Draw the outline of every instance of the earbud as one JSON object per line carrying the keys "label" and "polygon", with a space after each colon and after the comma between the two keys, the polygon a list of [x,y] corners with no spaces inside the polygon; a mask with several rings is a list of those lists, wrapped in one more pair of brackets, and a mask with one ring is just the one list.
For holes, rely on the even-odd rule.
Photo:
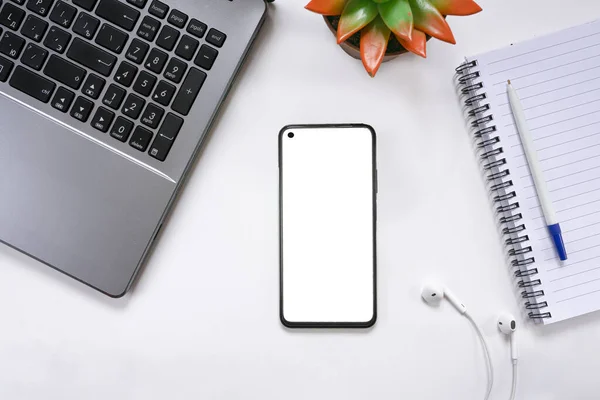
{"label": "earbud", "polygon": [[485,399],[489,399],[493,385],[493,368],[490,354],[488,346],[484,336],[480,328],[473,318],[467,313],[467,310],[464,304],[446,288],[440,285],[430,283],[423,287],[421,295],[425,302],[433,306],[438,306],[445,297],[458,312],[470,322],[476,331],[485,353],[485,359],[487,370],[488,382]]}
{"label": "earbud", "polygon": [[438,285],[434,284],[428,284],[423,287],[422,292],[422,297],[429,305],[436,306],[445,298],[455,307],[460,314],[464,314],[468,311],[462,302],[455,297],[448,289]]}
{"label": "earbud", "polygon": [[511,352],[511,358],[515,364],[518,358],[518,354],[516,340],[516,322],[513,316],[509,314],[502,314],[498,320],[498,327],[501,332],[509,336],[510,340]]}

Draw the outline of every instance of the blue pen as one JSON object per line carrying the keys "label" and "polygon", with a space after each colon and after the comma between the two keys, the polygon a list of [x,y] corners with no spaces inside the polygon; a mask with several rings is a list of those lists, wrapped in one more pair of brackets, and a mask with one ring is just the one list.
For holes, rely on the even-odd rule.
{"label": "blue pen", "polygon": [[520,100],[509,79],[508,84],[508,95],[510,104],[523,146],[525,155],[527,159],[539,200],[549,232],[561,261],[567,260],[567,255],[563,239],[560,225],[558,222],[554,208],[550,198],[546,183],[543,177],[543,173],[534,146],[532,137],[529,131],[524,112]]}

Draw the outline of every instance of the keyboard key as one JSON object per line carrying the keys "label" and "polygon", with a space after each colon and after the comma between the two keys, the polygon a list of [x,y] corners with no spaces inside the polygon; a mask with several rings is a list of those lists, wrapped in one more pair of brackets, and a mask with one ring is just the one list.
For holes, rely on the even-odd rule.
{"label": "keyboard key", "polygon": [[220,48],[222,47],[225,42],[226,38],[225,34],[213,28],[211,29],[210,29],[205,40],[209,43]]}
{"label": "keyboard key", "polygon": [[145,43],[138,39],[133,39],[130,45],[126,54],[126,58],[138,64],[142,63],[149,49],[149,45]]}
{"label": "keyboard key", "polygon": [[157,33],[161,25],[159,21],[147,15],[142,21],[137,31],[137,35],[147,40],[152,42],[156,36]]}
{"label": "keyboard key", "polygon": [[159,74],[161,73],[168,58],[167,54],[155,48],[153,48],[149,54],[145,64],[146,68],[147,68],[156,73]]}
{"label": "keyboard key", "polygon": [[122,52],[125,44],[128,38],[127,34],[107,24],[103,24],[97,37],[96,38],[95,42],[101,46],[118,54]]}
{"label": "keyboard key", "polygon": [[176,90],[176,87],[170,84],[165,81],[160,81],[156,88],[152,97],[153,100],[162,105],[168,106]]}
{"label": "keyboard key", "polygon": [[59,28],[52,26],[50,30],[44,41],[44,46],[61,54],[64,52],[71,38],[71,34]]}
{"label": "keyboard key", "polygon": [[117,61],[116,57],[103,50],[84,41],[76,37],[67,52],[67,57],[105,76],[109,76],[113,69]]}
{"label": "keyboard key", "polygon": [[129,94],[121,110],[123,114],[133,119],[137,119],[139,116],[145,104],[145,100],[133,94]]}
{"label": "keyboard key", "polygon": [[114,79],[119,83],[127,87],[131,86],[132,83],[138,71],[138,68],[131,64],[123,61],[120,65],[115,74]]}
{"label": "keyboard key", "polygon": [[140,151],[145,152],[153,136],[152,132],[138,125],[134,131],[130,140],[129,144]]}
{"label": "keyboard key", "polygon": [[64,113],[66,113],[70,106],[75,96],[75,94],[69,90],[63,87],[59,87],[54,96],[51,102],[52,107]]}
{"label": "keyboard key", "polygon": [[155,76],[143,70],[139,75],[133,87],[134,91],[144,96],[149,96],[156,83],[157,79]]}
{"label": "keyboard key", "polygon": [[183,35],[183,36],[178,45],[175,51],[175,54],[189,61],[192,59],[199,45],[199,41],[198,41],[187,35]]}
{"label": "keyboard key", "polygon": [[9,82],[10,86],[27,94],[45,103],[49,101],[52,94],[56,86],[53,82],[21,66],[17,66]]}
{"label": "keyboard key", "polygon": [[97,1],[98,0],[73,0],[73,3],[83,8],[88,11],[91,11],[94,7]]}
{"label": "keyboard key", "polygon": [[169,6],[157,0],[154,0],[151,4],[148,10],[150,14],[151,14],[161,19],[165,18],[169,10]]}
{"label": "keyboard key", "polygon": [[93,74],[89,74],[82,88],[82,92],[88,96],[94,99],[98,99],[104,87],[106,81],[103,79]]}
{"label": "keyboard key", "polygon": [[128,31],[132,31],[140,15],[140,12],[133,8],[117,0],[101,0],[96,10],[97,15]]}
{"label": "keyboard key", "polygon": [[21,5],[25,4],[25,0],[10,0],[13,2],[17,4]]}
{"label": "keyboard key", "polygon": [[159,47],[161,47],[169,51],[173,49],[180,35],[179,31],[169,26],[164,26],[161,31],[157,38],[156,43]]}
{"label": "keyboard key", "polygon": [[87,72],[82,68],[55,55],[51,55],[44,69],[44,74],[76,90],[80,87]]}
{"label": "keyboard key", "polygon": [[77,13],[77,9],[63,1],[58,1],[58,2],[50,14],[50,20],[66,28],[70,27]]}
{"label": "keyboard key", "polygon": [[48,51],[34,44],[29,43],[26,47],[21,58],[21,62],[26,65],[36,70],[40,70],[48,55]]}
{"label": "keyboard key", "polygon": [[26,37],[37,42],[40,42],[46,31],[48,27],[48,23],[41,19],[33,15],[28,15],[22,28],[21,33]]}
{"label": "keyboard key", "polygon": [[77,19],[73,27],[73,31],[78,34],[88,39],[92,38],[96,32],[100,23],[99,20],[87,14],[82,12]]}
{"label": "keyboard key", "polygon": [[0,24],[14,31],[18,30],[24,18],[26,13],[20,8],[12,4],[6,3],[0,12]]}
{"label": "keyboard key", "polygon": [[91,122],[92,127],[99,130],[104,133],[108,132],[110,126],[114,118],[115,114],[103,107],[99,107],[96,112]]}
{"label": "keyboard key", "polygon": [[176,96],[171,108],[175,111],[183,115],[188,115],[189,112],[205,80],[207,76],[206,73],[195,68],[191,68],[178,93]]}
{"label": "keyboard key", "polygon": [[4,54],[14,59],[18,58],[25,43],[25,40],[18,36],[9,32],[5,32],[4,36],[0,40],[0,53]]}
{"label": "keyboard key", "polygon": [[115,110],[119,108],[125,96],[126,92],[125,90],[121,88],[114,84],[111,84],[108,88],[106,92],[102,101],[106,105],[110,107]]}
{"label": "keyboard key", "polygon": [[194,62],[197,65],[207,70],[211,69],[215,61],[218,54],[217,50],[207,45],[202,45],[198,54]]}
{"label": "keyboard key", "polygon": [[157,128],[164,114],[164,109],[153,104],[148,104],[141,118],[141,123],[153,129]]}
{"label": "keyboard key", "polygon": [[146,0],[127,0],[127,2],[139,8],[144,8],[146,4]]}
{"label": "keyboard key", "polygon": [[121,141],[121,142],[125,142],[128,138],[134,125],[132,122],[122,117],[118,117],[110,133],[111,136]]}
{"label": "keyboard key", "polygon": [[149,155],[163,162],[166,158],[183,124],[183,119],[171,113],[168,113],[156,137],[149,150]]}
{"label": "keyboard key", "polygon": [[187,29],[187,32],[199,38],[203,37],[207,29],[207,25],[196,19],[192,19],[188,25]]}
{"label": "keyboard key", "polygon": [[171,58],[165,70],[164,77],[178,84],[182,80],[184,75],[187,68],[187,64],[182,61],[175,58]]}
{"label": "keyboard key", "polygon": [[54,0],[28,0],[26,7],[29,10],[42,16],[46,16],[48,13],[53,4]]}
{"label": "keyboard key", "polygon": [[74,118],[82,122],[86,122],[93,109],[93,103],[89,100],[83,97],[79,96],[76,100],[71,110],[70,115]]}
{"label": "keyboard key", "polygon": [[187,22],[188,16],[180,11],[175,9],[170,12],[168,19],[167,18],[168,22],[174,25],[179,28],[183,28],[184,27],[186,22]]}
{"label": "keyboard key", "polygon": [[6,82],[7,79],[14,66],[13,62],[1,56],[0,57],[0,82]]}

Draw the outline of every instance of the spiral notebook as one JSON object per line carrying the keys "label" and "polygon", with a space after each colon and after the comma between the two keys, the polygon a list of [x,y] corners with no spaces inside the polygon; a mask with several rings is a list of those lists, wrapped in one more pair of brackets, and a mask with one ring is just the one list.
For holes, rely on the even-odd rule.
{"label": "spiral notebook", "polygon": [[[514,268],[515,283],[528,316],[538,322],[546,324],[564,320],[600,309],[600,20],[467,59],[456,71],[456,82],[475,141],[478,154],[498,219],[511,264]],[[509,78],[522,101],[528,123],[562,230],[568,256],[568,261],[560,262],[549,235],[508,101],[507,86]]]}

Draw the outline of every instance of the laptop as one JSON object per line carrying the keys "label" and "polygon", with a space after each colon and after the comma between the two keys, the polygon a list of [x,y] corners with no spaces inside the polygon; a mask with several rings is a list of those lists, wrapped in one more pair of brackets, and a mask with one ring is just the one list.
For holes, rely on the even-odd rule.
{"label": "laptop", "polygon": [[109,296],[120,297],[126,293],[143,263],[186,177],[211,124],[265,18],[266,6],[264,0],[0,0],[0,241]]}

